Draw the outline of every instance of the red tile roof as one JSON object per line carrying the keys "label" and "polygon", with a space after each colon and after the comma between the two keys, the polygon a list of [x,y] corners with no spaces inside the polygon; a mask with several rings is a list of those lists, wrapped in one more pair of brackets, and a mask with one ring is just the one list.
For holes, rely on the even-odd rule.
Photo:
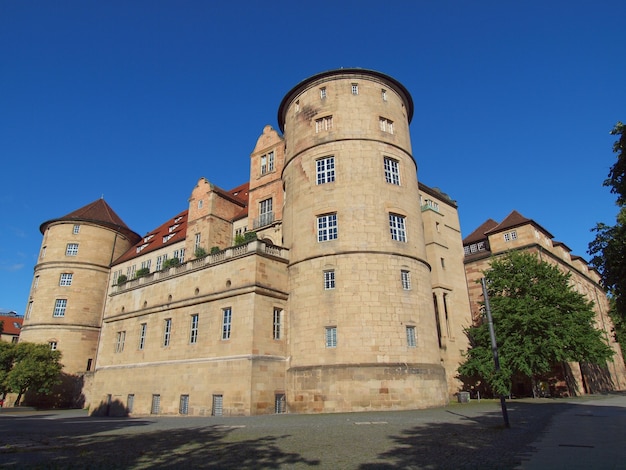
{"label": "red tile roof", "polygon": [[463,240],[463,244],[466,245],[470,244],[487,239],[486,233],[499,224],[493,219],[488,219]]}
{"label": "red tile roof", "polygon": [[105,201],[101,198],[60,218],[49,220],[41,224],[40,231],[43,235],[49,224],[60,221],[74,221],[79,222],[81,221],[90,222],[109,227],[120,231],[132,241],[136,240],[141,237],[129,228]]}
{"label": "red tile roof", "polygon": [[6,316],[0,316],[0,322],[3,322],[2,330],[3,328],[2,334],[6,334],[15,336],[19,336],[21,329],[23,321],[23,317],[18,317],[10,315]]}

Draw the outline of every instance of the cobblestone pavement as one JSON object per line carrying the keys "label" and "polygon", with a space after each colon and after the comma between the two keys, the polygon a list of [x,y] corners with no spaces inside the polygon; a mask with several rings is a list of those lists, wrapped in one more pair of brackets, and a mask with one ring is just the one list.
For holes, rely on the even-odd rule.
{"label": "cobblestone pavement", "polygon": [[8,408],[0,411],[0,468],[143,469],[151,468],[278,469],[501,469],[522,467],[536,451],[534,443],[542,440],[552,418],[576,406],[584,413],[585,404],[604,397],[590,396],[571,400],[513,400],[507,402],[511,427],[504,428],[499,401],[483,400],[426,410],[308,415],[275,415],[248,417],[175,417],[91,418],[83,410],[25,411],[15,412]]}

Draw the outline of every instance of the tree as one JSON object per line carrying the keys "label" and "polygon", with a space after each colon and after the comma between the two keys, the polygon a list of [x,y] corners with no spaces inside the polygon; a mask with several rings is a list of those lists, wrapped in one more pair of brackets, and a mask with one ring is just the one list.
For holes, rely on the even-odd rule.
{"label": "tree", "polygon": [[15,354],[16,344],[7,342],[0,341],[0,398],[3,402],[8,392],[10,391],[6,384],[6,379],[13,365]]}
{"label": "tree", "polygon": [[512,377],[517,374],[530,378],[535,393],[539,377],[552,371],[554,366],[564,362],[585,362],[603,365],[612,357],[613,352],[606,342],[601,331],[595,328],[593,304],[569,285],[570,274],[561,272],[558,267],[540,260],[536,255],[525,252],[511,252],[504,256],[493,260],[489,270],[484,271],[498,346],[501,369],[499,374],[495,373],[487,322],[467,329],[470,345],[464,364],[458,369],[461,376],[479,378],[487,383],[496,394],[506,395],[510,394]]}
{"label": "tree", "polygon": [[52,392],[52,387],[60,382],[60,374],[62,367],[60,363],[61,353],[57,350],[51,350],[48,344],[42,344],[23,342],[19,342],[15,348],[15,358],[13,366],[9,373],[7,374],[5,382],[8,389],[13,392],[18,394],[13,406],[18,406],[23,394],[30,390],[40,393],[48,394]]}
{"label": "tree", "polygon": [[618,140],[614,143],[613,150],[617,155],[617,161],[611,168],[607,179],[603,182],[604,186],[610,187],[612,193],[617,195],[616,203],[619,209],[614,227],[599,222],[592,231],[596,232],[596,237],[589,245],[589,253],[592,257],[590,263],[601,275],[603,285],[608,291],[611,302],[611,309],[609,313],[613,321],[616,339],[620,344],[623,352],[626,357],[626,127],[619,121],[610,133],[619,136]]}

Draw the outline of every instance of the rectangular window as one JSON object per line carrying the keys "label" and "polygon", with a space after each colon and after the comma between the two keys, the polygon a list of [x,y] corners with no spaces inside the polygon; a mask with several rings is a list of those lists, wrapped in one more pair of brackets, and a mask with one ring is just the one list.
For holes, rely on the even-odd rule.
{"label": "rectangular window", "polygon": [[33,284],[33,289],[37,289],[39,282],[39,275],[38,275],[36,276],[35,276]]}
{"label": "rectangular window", "polygon": [[92,358],[88,358],[86,367],[86,371],[91,371],[93,360]]}
{"label": "rectangular window", "polygon": [[140,327],[139,349],[139,350],[143,350],[145,345],[146,336],[147,330],[147,325],[146,323],[142,323]]}
{"label": "rectangular window", "polygon": [[187,415],[188,414],[189,402],[189,395],[182,395],[180,396],[179,409],[179,414],[183,415]]}
{"label": "rectangular window", "polygon": [[351,91],[353,95],[358,95],[358,84],[354,83],[351,86]]}
{"label": "rectangular window", "polygon": [[507,242],[513,241],[517,239],[517,234],[515,230],[514,230],[504,234],[504,241]]}
{"label": "rectangular window", "polygon": [[380,130],[388,133],[393,134],[393,121],[390,120],[382,117],[381,117],[380,116],[379,121]]}
{"label": "rectangular window", "polygon": [[182,249],[176,250],[174,252],[174,258],[177,258],[181,264],[184,263],[185,253],[185,248],[180,248]]}
{"label": "rectangular window", "polygon": [[316,119],[315,124],[316,122],[316,133],[329,130],[332,129],[333,125],[333,119],[332,114],[331,116],[327,116],[322,118]]}
{"label": "rectangular window", "polygon": [[55,341],[50,341],[49,343],[50,349],[54,351],[55,350],[57,350],[57,342]]}
{"label": "rectangular window", "polygon": [[326,348],[335,348],[337,345],[337,328],[333,326],[334,327],[326,327],[325,330],[325,342]]}
{"label": "rectangular window", "polygon": [[124,348],[125,338],[125,331],[118,331],[116,337],[115,352],[118,353],[122,352]]}
{"label": "rectangular window", "polygon": [[160,412],[160,395],[158,394],[153,394],[152,397],[151,412],[149,413],[154,414],[159,414]]}
{"label": "rectangular window", "polygon": [[267,226],[273,222],[273,202],[272,197],[268,199],[259,202],[259,219],[257,227]]}
{"label": "rectangular window", "polygon": [[316,160],[316,184],[323,184],[335,181],[335,166],[334,157],[330,156]]}
{"label": "rectangular window", "polygon": [[66,256],[76,256],[78,252],[78,244],[76,243],[68,243],[66,247]]}
{"label": "rectangular window", "polygon": [[147,259],[149,260],[142,261],[141,265],[141,269],[148,269],[148,271],[151,267],[151,259]]}
{"label": "rectangular window", "polygon": [[172,320],[170,319],[165,319],[164,332],[163,346],[167,347],[170,343],[171,336],[171,332]]}
{"label": "rectangular window", "polygon": [[74,224],[73,230],[73,234],[79,234],[80,230],[80,225],[76,224],[75,226]]}
{"label": "rectangular window", "polygon": [[330,240],[337,239],[338,235],[337,215],[335,213],[331,214],[328,214],[317,217],[317,224],[318,242],[328,241]]}
{"label": "rectangular window", "polygon": [[324,276],[324,289],[327,290],[334,289],[335,287],[335,271],[333,270],[327,270],[323,272]]}
{"label": "rectangular window", "polygon": [[127,404],[126,406],[128,413],[132,413],[133,412],[134,402],[134,394],[128,394],[127,397]]}
{"label": "rectangular window", "polygon": [[214,416],[222,416],[223,414],[223,395],[219,394],[221,395],[213,395],[212,400],[212,410],[211,415]]}
{"label": "rectangular window", "polygon": [[64,317],[67,305],[67,299],[56,299],[53,313],[53,317]]}
{"label": "rectangular window", "polygon": [[156,271],[160,271],[161,270],[163,266],[164,258],[163,256],[158,256],[156,262]]}
{"label": "rectangular window", "polygon": [[405,217],[395,214],[389,213],[389,221],[391,236],[392,240],[398,240],[396,241],[407,242],[406,238]]}
{"label": "rectangular window", "polygon": [[408,270],[402,270],[401,273],[401,278],[402,288],[405,290],[411,290],[411,286],[410,273]]}
{"label": "rectangular window", "polygon": [[382,100],[386,102],[387,100],[387,91],[385,89],[381,89],[381,94]]}
{"label": "rectangular window", "polygon": [[273,311],[273,340],[281,340],[282,318],[282,309],[275,307]]}
{"label": "rectangular window", "polygon": [[223,309],[222,335],[222,340],[230,339],[231,333],[232,311],[230,307]]}
{"label": "rectangular window", "polygon": [[25,317],[26,320],[30,319],[31,313],[32,313],[33,305],[33,301],[29,301]]}
{"label": "rectangular window", "polygon": [[62,273],[60,277],[60,280],[59,285],[62,286],[71,286],[73,277],[73,274],[69,273]]}
{"label": "rectangular window", "polygon": [[196,250],[200,247],[201,239],[201,233],[196,233],[195,235],[194,250]]}
{"label": "rectangular window", "polygon": [[281,414],[286,412],[286,398],[284,393],[276,393],[275,396],[275,413],[277,414]]}
{"label": "rectangular window", "polygon": [[190,338],[190,343],[194,344],[195,343],[197,342],[198,336],[198,334],[199,314],[192,314],[191,317]]}
{"label": "rectangular window", "polygon": [[407,326],[406,329],[407,343],[408,347],[412,348],[416,347],[416,335],[415,326]]}
{"label": "rectangular window", "polygon": [[325,99],[327,96],[326,87],[322,87],[321,89],[320,87],[320,97],[321,99]]}
{"label": "rectangular window", "polygon": [[43,259],[45,256],[47,247],[45,246],[43,246],[41,252],[40,258]]}
{"label": "rectangular window", "polygon": [[270,172],[274,171],[275,167],[275,163],[274,152],[272,151],[267,154],[267,159],[268,171]]}
{"label": "rectangular window", "polygon": [[384,169],[386,182],[391,184],[398,185],[400,184],[399,171],[399,161],[386,157],[384,159]]}

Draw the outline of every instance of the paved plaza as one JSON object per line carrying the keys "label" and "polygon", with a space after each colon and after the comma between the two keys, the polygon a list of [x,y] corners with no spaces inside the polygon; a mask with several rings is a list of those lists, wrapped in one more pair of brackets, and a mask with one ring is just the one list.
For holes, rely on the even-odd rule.
{"label": "paved plaza", "polygon": [[626,469],[626,394],[610,394],[571,399],[512,400],[507,402],[511,425],[509,429],[504,427],[499,401],[488,400],[453,403],[446,407],[426,410],[308,415],[275,415],[248,417],[178,417],[154,416],[123,418],[91,418],[82,410],[46,411],[18,411],[6,408],[0,412],[0,468],[33,468],[146,469],[150,468],[279,469],[470,469],[576,469]]}

